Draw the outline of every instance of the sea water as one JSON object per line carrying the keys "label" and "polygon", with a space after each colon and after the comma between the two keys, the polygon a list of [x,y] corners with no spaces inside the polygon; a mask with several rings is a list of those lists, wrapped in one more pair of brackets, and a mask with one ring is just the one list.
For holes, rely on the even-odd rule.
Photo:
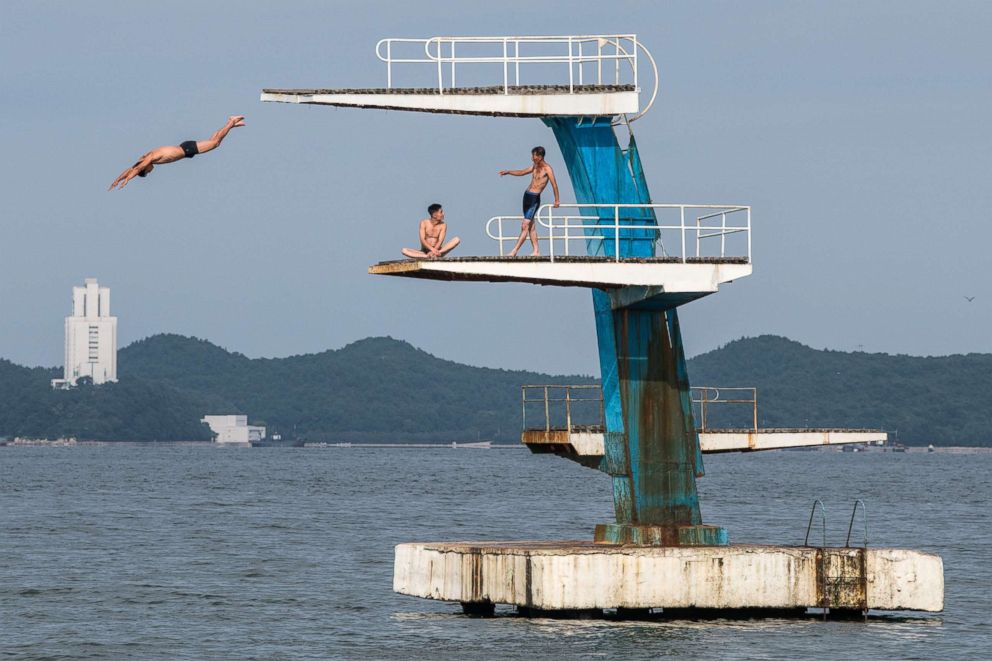
{"label": "sea water", "polygon": [[[826,504],[828,544],[843,545],[854,499],[867,502],[870,545],[916,548],[941,554],[945,564],[945,611],[940,614],[889,613],[863,621],[820,621],[816,619],[630,621],[525,619],[502,607],[491,620],[462,617],[459,605],[396,595],[391,590],[393,545],[409,541],[559,539],[591,539],[594,524],[612,520],[611,486],[606,475],[552,456],[532,456],[525,449],[268,448],[76,446],[64,448],[0,447],[0,658],[255,658],[647,658],[666,656],[721,658],[989,658],[990,652],[992,455],[775,452],[706,456],[706,476],[698,481],[705,522],[728,527],[732,542],[802,543],[814,497]],[[864,533],[859,517],[851,541],[859,544]]]}

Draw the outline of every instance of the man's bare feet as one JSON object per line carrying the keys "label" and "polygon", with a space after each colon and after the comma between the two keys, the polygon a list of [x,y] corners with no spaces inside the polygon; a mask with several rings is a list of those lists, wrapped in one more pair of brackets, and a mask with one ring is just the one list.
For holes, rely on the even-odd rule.
{"label": "man's bare feet", "polygon": [[535,257],[541,256],[540,255],[540,253],[536,251],[533,251],[530,256]]}
{"label": "man's bare feet", "polygon": [[245,126],[244,120],[244,116],[230,116],[229,121],[233,127],[238,127]]}

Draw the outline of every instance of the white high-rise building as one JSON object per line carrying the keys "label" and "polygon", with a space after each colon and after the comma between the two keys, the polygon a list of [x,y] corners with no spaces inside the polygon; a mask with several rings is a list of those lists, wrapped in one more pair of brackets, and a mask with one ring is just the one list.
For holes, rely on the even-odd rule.
{"label": "white high-rise building", "polygon": [[52,380],[52,388],[71,388],[82,377],[91,377],[94,384],[117,381],[117,318],[110,315],[110,292],[108,287],[100,287],[95,278],[86,278],[84,287],[73,287],[73,314],[65,319],[65,349],[64,378]]}

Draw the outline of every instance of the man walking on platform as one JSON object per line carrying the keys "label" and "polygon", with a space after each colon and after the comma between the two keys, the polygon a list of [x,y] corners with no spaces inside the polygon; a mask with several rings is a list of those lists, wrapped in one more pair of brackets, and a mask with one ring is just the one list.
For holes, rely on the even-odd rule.
{"label": "man walking on platform", "polygon": [[521,225],[521,232],[515,245],[509,254],[510,257],[515,257],[529,235],[533,249],[531,256],[540,256],[536,226],[534,217],[541,203],[541,194],[550,181],[554,194],[554,208],[559,207],[559,192],[553,169],[544,161],[546,151],[541,145],[532,149],[532,166],[519,170],[501,170],[498,175],[503,176],[508,175],[519,176],[532,175],[531,182],[523,197],[523,213],[524,219]]}

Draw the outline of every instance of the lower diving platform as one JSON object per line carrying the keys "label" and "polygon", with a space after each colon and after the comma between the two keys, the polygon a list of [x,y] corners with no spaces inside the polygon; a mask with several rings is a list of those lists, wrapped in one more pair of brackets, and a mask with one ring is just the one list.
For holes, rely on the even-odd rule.
{"label": "lower diving platform", "polygon": [[[762,451],[795,448],[818,448],[851,444],[881,444],[887,441],[888,433],[882,430],[860,429],[813,429],[809,428],[729,429],[704,429],[698,432],[701,450],[705,454]],[[524,430],[521,435],[521,442],[535,454],[555,454],[589,467],[599,467],[605,455],[604,434],[602,429],[563,428],[559,429]]]}
{"label": "lower diving platform", "polygon": [[752,266],[747,257],[690,257],[686,259],[675,257],[625,258],[576,256],[534,257],[475,256],[458,258],[383,261],[368,268],[370,274],[452,281],[516,282],[545,285],[616,289],[627,287],[657,287],[665,293],[697,293],[701,295],[716,292],[719,285],[751,274]]}
{"label": "lower diving platform", "polygon": [[[851,444],[880,445],[888,441],[888,432],[877,429],[826,428],[768,428],[759,426],[758,393],[755,387],[694,386],[690,388],[690,398],[701,452],[705,454],[762,451],[796,448],[818,448]],[[593,384],[571,385],[549,384],[521,386],[522,424],[521,441],[534,454],[554,454],[592,468],[605,469],[605,443],[604,404],[600,386]]]}

